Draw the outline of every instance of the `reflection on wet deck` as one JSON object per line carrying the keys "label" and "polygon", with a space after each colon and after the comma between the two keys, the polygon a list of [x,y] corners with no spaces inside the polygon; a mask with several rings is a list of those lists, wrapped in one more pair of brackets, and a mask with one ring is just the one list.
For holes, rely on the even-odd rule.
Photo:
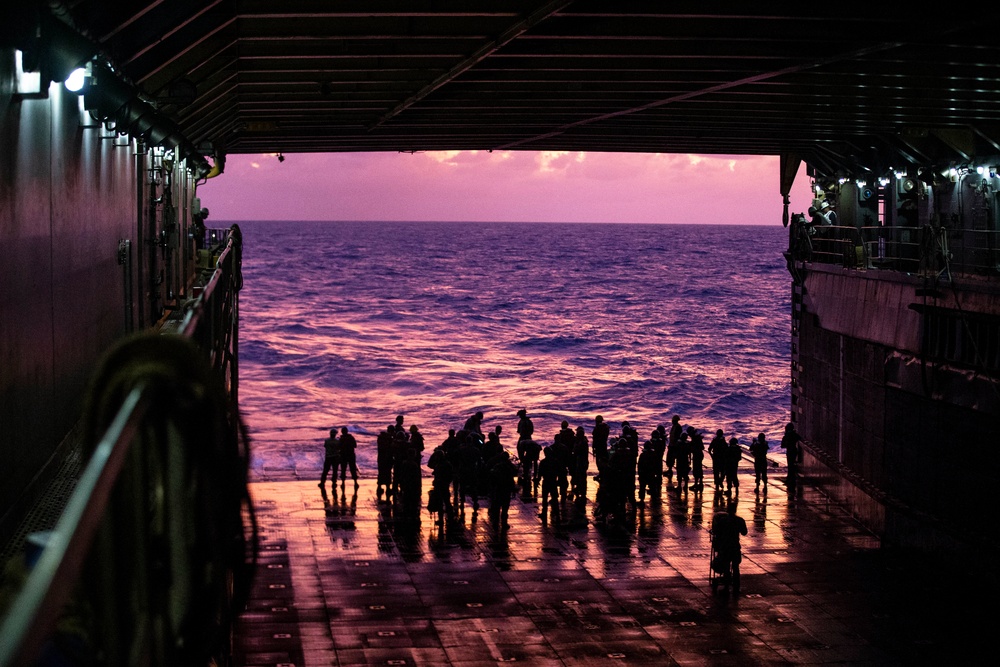
{"label": "reflection on wet deck", "polygon": [[463,521],[441,528],[424,509],[417,524],[394,518],[386,506],[376,503],[374,480],[363,480],[356,494],[350,482],[325,499],[314,482],[264,482],[251,485],[262,533],[261,559],[253,596],[237,632],[237,665],[477,665],[514,662],[527,665],[720,664],[909,664],[981,654],[987,616],[972,613],[976,590],[917,564],[910,566],[881,552],[878,541],[810,487],[801,485],[794,493],[772,478],[769,494],[755,494],[748,478],[738,506],[751,531],[744,541],[741,596],[712,592],[708,582],[709,528],[715,505],[725,498],[710,490],[679,497],[665,490],[662,503],[640,507],[631,526],[604,526],[590,521],[594,483],[586,506],[567,505],[561,522],[542,525],[537,503],[521,498],[511,503],[509,531],[495,531],[484,506],[474,513],[469,505]]}

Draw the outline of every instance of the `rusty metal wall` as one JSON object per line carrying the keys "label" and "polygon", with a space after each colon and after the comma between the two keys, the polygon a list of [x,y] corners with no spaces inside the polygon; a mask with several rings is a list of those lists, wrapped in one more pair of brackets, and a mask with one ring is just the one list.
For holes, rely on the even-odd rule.
{"label": "rusty metal wall", "polygon": [[32,502],[32,491],[59,446],[76,421],[90,373],[101,353],[125,332],[123,266],[118,263],[119,240],[135,238],[137,203],[136,160],[131,147],[95,128],[85,128],[77,97],[55,84],[46,99],[19,99],[15,96],[13,53],[0,52],[0,461],[0,537],[5,536],[20,509]]}

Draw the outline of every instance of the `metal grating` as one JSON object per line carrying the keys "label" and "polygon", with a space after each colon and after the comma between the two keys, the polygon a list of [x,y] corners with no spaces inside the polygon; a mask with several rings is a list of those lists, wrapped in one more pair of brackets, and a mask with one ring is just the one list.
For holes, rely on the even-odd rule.
{"label": "metal grating", "polygon": [[29,511],[0,552],[0,562],[5,562],[10,558],[20,554],[27,536],[34,532],[49,530],[54,528],[75,488],[83,467],[82,457],[79,443],[75,443],[59,466],[46,488],[39,501]]}

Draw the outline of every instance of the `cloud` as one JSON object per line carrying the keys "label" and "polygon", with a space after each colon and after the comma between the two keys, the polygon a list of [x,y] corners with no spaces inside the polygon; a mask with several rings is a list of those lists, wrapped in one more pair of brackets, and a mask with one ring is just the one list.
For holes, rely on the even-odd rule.
{"label": "cloud", "polygon": [[[199,195],[217,220],[273,219],[302,220],[394,220],[679,222],[780,224],[781,206],[777,157],[705,156],[661,154],[547,151],[438,151],[419,153],[393,153],[287,154],[283,164],[270,155],[230,155],[225,173],[199,187]],[[793,192],[793,210],[805,210],[809,204],[808,181],[800,174]]]}

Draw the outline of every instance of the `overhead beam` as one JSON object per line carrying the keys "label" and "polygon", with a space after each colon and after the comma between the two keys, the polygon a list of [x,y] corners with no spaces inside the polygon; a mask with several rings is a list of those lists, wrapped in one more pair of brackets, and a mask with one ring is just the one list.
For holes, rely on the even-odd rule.
{"label": "overhead beam", "polygon": [[381,116],[369,129],[374,129],[397,115],[448,83],[498,50],[541,22],[570,5],[573,0],[554,0],[544,3],[525,18],[511,26],[496,38],[488,41],[475,50],[471,55],[460,62]]}

